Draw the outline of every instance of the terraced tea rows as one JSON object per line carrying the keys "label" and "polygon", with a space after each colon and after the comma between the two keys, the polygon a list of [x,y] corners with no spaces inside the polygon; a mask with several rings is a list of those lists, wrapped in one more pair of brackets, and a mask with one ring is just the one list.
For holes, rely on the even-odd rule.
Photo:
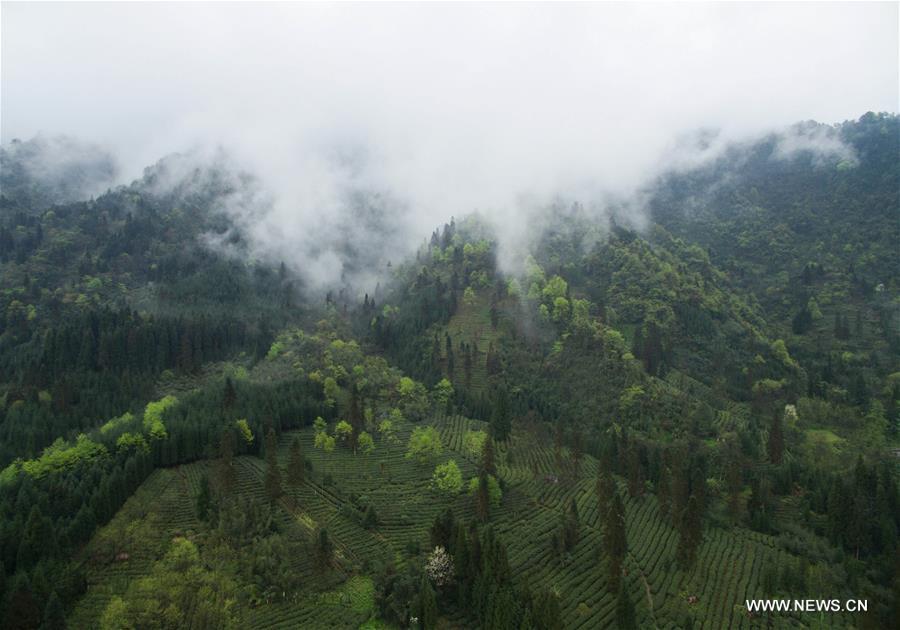
{"label": "terraced tea rows", "polygon": [[[279,441],[278,463],[286,468],[291,444],[297,436],[312,467],[300,488],[286,487],[275,514],[282,535],[305,550],[315,528],[326,527],[336,549],[336,569],[328,580],[317,576],[310,553],[299,553],[291,558],[291,568],[303,577],[303,593],[292,600],[276,601],[243,611],[242,624],[247,627],[351,628],[362,624],[369,614],[339,595],[325,601],[318,590],[364,574],[374,561],[402,561],[417,549],[427,550],[429,528],[435,517],[449,506],[462,522],[474,518],[474,501],[466,494],[450,498],[429,487],[433,465],[454,458],[461,467],[465,481],[477,473],[477,457],[463,452],[465,432],[485,429],[485,424],[457,416],[435,417],[445,453],[423,464],[405,458],[405,446],[413,427],[400,426],[393,441],[379,441],[373,454],[354,454],[343,446],[328,454],[315,448],[312,429],[282,434]],[[492,510],[491,521],[508,547],[509,559],[517,579],[535,591],[546,587],[560,594],[565,628],[604,628],[613,623],[616,602],[608,587],[599,508],[593,490],[598,462],[585,455],[578,478],[557,470],[554,449],[518,432],[507,445],[498,445],[496,457],[505,486],[502,504]],[[678,536],[666,519],[661,518],[655,496],[629,498],[623,486],[629,547],[624,584],[635,604],[639,627],[679,628],[690,615],[697,628],[758,628],[762,622],[747,615],[744,599],[762,597],[760,584],[763,567],[789,555],[775,547],[773,538],[741,529],[707,529],[694,570],[684,573],[674,562]],[[189,535],[201,527],[194,514],[194,497],[210,464],[202,462],[154,472],[108,528],[122,527],[122,520],[150,518],[157,535],[133,549],[127,562],[90,562],[90,589],[72,618],[87,627],[96,621],[110,598],[126,589],[129,581],[147,571],[173,535]],[[265,461],[244,455],[235,459],[238,495],[264,502]],[[550,545],[565,509],[573,499],[579,512],[579,541],[562,560]],[[363,528],[361,510],[371,504],[379,517],[377,527]],[[830,615],[823,624],[841,626],[841,615]],[[87,551],[98,549],[104,539],[103,532]],[[786,625],[800,625],[800,619],[784,619]]]}

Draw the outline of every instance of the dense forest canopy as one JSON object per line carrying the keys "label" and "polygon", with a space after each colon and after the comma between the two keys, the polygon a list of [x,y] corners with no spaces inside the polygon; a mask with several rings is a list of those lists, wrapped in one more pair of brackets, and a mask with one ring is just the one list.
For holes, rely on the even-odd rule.
{"label": "dense forest canopy", "polygon": [[830,627],[890,627],[900,625],[900,490],[900,117],[872,112],[834,126],[808,122],[755,140],[721,146],[697,164],[667,171],[640,191],[646,210],[637,221],[632,206],[615,200],[601,213],[570,199],[542,209],[535,228],[512,249],[502,226],[464,208],[434,231],[410,258],[394,257],[391,199],[366,189],[351,192],[355,237],[341,240],[339,281],[322,289],[292,262],[258,255],[249,225],[228,208],[259,199],[259,181],[220,156],[208,163],[169,155],[129,185],[114,186],[116,163],[99,149],[64,138],[17,141],[0,149],[0,622],[3,628],[355,627],[551,628],[570,627],[809,627],[811,616],[747,611],[745,600],[764,597],[867,599],[868,612],[828,616]]}

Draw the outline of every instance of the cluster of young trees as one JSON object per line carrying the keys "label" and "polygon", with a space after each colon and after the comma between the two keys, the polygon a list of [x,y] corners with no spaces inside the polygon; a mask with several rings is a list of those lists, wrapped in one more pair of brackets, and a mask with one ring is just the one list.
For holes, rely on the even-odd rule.
{"label": "cluster of young trees", "polygon": [[431,553],[423,571],[417,594],[411,598],[411,605],[405,609],[407,617],[397,616],[396,595],[397,574],[389,572],[386,580],[382,577],[378,594],[379,606],[385,619],[406,624],[410,617],[416,617],[424,628],[434,628],[441,606],[453,607],[485,628],[506,629],[551,629],[561,627],[559,596],[549,590],[533,594],[528,587],[517,585],[510,567],[505,546],[491,527],[480,527],[474,521],[467,526],[457,521],[450,509],[437,516],[430,530]]}

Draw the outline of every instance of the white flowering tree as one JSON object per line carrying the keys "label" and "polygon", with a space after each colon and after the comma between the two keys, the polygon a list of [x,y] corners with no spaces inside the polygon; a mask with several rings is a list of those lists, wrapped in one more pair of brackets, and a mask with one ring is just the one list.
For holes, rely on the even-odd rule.
{"label": "white flowering tree", "polygon": [[429,556],[425,566],[425,571],[429,578],[439,587],[447,585],[453,580],[454,574],[454,567],[452,558],[443,546],[436,546],[433,551]]}

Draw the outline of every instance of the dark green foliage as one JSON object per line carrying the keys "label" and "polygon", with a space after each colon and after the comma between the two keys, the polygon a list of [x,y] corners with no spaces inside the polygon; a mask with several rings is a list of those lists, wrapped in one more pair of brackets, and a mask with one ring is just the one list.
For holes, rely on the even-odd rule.
{"label": "dark green foliage", "polygon": [[207,475],[203,475],[200,482],[200,489],[195,500],[197,517],[201,520],[206,521],[209,517],[209,513],[211,505],[212,499],[209,479]]}
{"label": "dark green foliage", "polygon": [[327,529],[321,527],[315,535],[315,544],[314,549],[315,561],[317,568],[321,571],[327,570],[332,560],[333,552],[333,545],[328,534]]}
{"label": "dark green foliage", "polygon": [[274,430],[270,428],[266,435],[265,444],[265,452],[267,465],[264,483],[266,494],[271,502],[277,501],[283,493],[281,481],[281,473],[277,457],[277,439]]}
{"label": "dark green foliage", "polygon": [[289,486],[298,487],[304,482],[305,476],[305,462],[302,450],[302,446],[299,438],[294,438],[291,445],[287,473]]}
{"label": "dark green foliage", "polygon": [[618,591],[616,603],[615,616],[616,625],[619,630],[636,630],[637,626],[634,605],[628,593],[624,583],[620,583],[618,587]]}
{"label": "dark green foliage", "polygon": [[609,582],[613,590],[617,589],[621,581],[622,570],[628,547],[627,543],[625,521],[625,509],[618,491],[613,489],[611,499],[607,506],[601,508],[603,516],[603,544],[605,554],[608,560]]}
{"label": "dark green foliage", "polygon": [[57,595],[56,591],[52,591],[44,610],[40,628],[43,630],[65,630],[67,626],[65,618],[65,612],[61,600]]}
{"label": "dark green foliage", "polygon": [[494,405],[490,420],[491,432],[492,439],[503,442],[508,439],[511,428],[511,420],[508,394],[505,388],[501,388],[495,393]]}
{"label": "dark green foliage", "polygon": [[436,595],[429,579],[423,573],[421,584],[419,589],[420,607],[419,620],[423,630],[433,630],[436,625],[438,613]]}
{"label": "dark green foliage", "polygon": [[494,445],[492,436],[488,435],[485,440],[482,448],[481,461],[481,471],[488,475],[497,475],[494,459]]}
{"label": "dark green foliage", "polygon": [[373,529],[377,526],[379,522],[375,507],[371,504],[367,506],[361,523],[364,528],[369,530]]}

